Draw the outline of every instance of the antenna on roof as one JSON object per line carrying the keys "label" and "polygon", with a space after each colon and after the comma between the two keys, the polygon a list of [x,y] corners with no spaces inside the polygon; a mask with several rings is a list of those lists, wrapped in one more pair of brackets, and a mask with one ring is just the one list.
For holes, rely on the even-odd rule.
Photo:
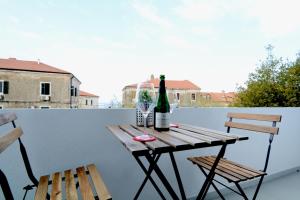
{"label": "antenna on roof", "polygon": [[40,59],[39,60],[38,58],[37,63],[40,64]]}

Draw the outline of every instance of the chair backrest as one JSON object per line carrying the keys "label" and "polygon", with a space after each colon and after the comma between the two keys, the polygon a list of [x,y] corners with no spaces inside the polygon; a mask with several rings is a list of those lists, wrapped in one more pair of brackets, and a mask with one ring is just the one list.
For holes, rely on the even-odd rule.
{"label": "chair backrest", "polygon": [[1,126],[8,123],[12,122],[13,123],[15,119],[16,121],[17,117],[15,113],[2,113],[4,114],[0,114],[0,126]]}
{"label": "chair backrest", "polygon": [[[23,133],[21,128],[16,128],[11,131],[3,136],[0,137],[0,154],[8,148],[6,147],[8,147],[18,139],[20,138]],[[11,191],[6,177],[0,168],[0,182],[1,188],[3,192],[5,199],[13,199],[13,195]],[[2,122],[2,121],[0,122],[1,124]]]}
{"label": "chair backrest", "polygon": [[[227,132],[229,132],[231,128],[242,129],[256,132],[267,133],[275,135],[279,133],[279,129],[280,128],[276,127],[276,122],[280,122],[281,120],[281,115],[274,115],[258,114],[238,113],[228,113],[227,116],[229,119],[229,121],[225,122],[225,126],[228,128]],[[252,124],[247,123],[233,122],[234,117],[235,119],[252,120],[261,121],[272,122],[272,126],[259,125],[251,123]]]}
{"label": "chair backrest", "polygon": [[[279,128],[275,126],[277,122],[281,122],[282,115],[273,115],[259,114],[239,113],[228,113],[227,116],[229,120],[225,122],[225,127],[227,127],[227,133],[229,133],[231,128],[240,129],[256,132],[261,133],[265,133],[270,134],[269,140],[269,144],[266,157],[265,164],[263,171],[266,172],[268,165],[271,148],[272,140],[273,142],[273,137],[279,133]],[[254,121],[257,121],[272,122],[272,125],[268,126],[264,125],[260,125],[254,124]],[[249,123],[233,122],[233,119],[240,119],[244,121],[253,121],[253,123]]]}
{"label": "chair backrest", "polygon": [[0,137],[0,153],[1,153],[9,146],[13,143],[19,138],[20,138],[23,133],[22,129],[20,128],[16,128],[14,129],[8,133],[3,136]]}
{"label": "chair backrest", "polygon": [[[28,176],[32,183],[36,186],[38,185],[38,182],[33,173],[32,170],[24,144],[22,142],[21,137],[23,133],[22,129],[16,127],[15,121],[17,117],[15,113],[3,113],[5,114],[0,114],[0,126],[4,125],[8,123],[12,123],[13,127],[13,130],[7,134],[1,137],[0,138],[0,153],[2,152],[15,141],[18,140],[19,142],[20,150],[26,170]],[[5,197],[7,198],[5,199],[11,199],[13,198],[8,183],[4,174],[1,170],[0,175],[2,179],[2,180],[0,179],[1,186],[5,195],[9,195]],[[31,187],[31,185],[29,185],[25,187]],[[3,180],[3,184],[1,181]]]}

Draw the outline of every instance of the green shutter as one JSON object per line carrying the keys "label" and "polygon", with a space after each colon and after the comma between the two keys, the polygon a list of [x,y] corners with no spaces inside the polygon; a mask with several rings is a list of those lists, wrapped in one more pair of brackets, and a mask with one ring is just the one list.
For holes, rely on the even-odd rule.
{"label": "green shutter", "polygon": [[8,81],[4,81],[4,88],[3,92],[4,94],[8,94],[9,90],[9,82]]}

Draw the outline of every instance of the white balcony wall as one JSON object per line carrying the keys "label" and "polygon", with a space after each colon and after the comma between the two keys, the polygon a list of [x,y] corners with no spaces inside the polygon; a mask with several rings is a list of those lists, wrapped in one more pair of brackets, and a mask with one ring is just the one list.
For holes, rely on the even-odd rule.
{"label": "white balcony wall", "polygon": [[[124,147],[105,127],[110,124],[118,124],[135,123],[135,109],[99,109],[97,110],[9,110],[17,113],[18,119],[15,124],[22,127],[24,132],[22,139],[26,147],[34,173],[37,177],[57,171],[71,168],[90,163],[95,163],[102,173],[105,181],[114,199],[132,199],[144,178],[144,174],[131,154]],[[274,137],[268,172],[272,175],[300,166],[300,159],[299,155],[300,149],[300,108],[186,108],[175,110],[172,121],[188,123],[218,130],[225,131],[224,123],[227,112],[242,112],[272,114],[282,114],[282,121],[279,125],[280,129],[279,135]],[[235,131],[231,133],[248,134],[251,139],[228,146],[225,157],[243,162],[257,168],[262,169],[266,153],[268,141],[268,135]],[[29,183],[19,150],[18,142],[16,142],[0,155],[0,168],[6,175],[16,199],[22,199],[24,192],[22,188]],[[219,148],[206,148],[175,153],[175,156],[187,196],[192,197],[197,195],[204,179],[199,169],[186,160],[186,157],[199,155],[216,153]],[[175,178],[169,157],[165,155],[160,158],[159,164],[172,185],[177,189]],[[141,195],[140,199],[160,199],[149,182]],[[0,136],[12,127],[10,124],[0,128]],[[27,199],[33,199],[33,192],[30,191]],[[4,199],[1,191],[0,199]],[[9,111],[1,110],[1,113]]]}

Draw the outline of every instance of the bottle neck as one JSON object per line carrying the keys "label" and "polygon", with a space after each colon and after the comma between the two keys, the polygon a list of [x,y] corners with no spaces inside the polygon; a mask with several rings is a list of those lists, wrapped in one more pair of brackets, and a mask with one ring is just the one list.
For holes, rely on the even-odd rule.
{"label": "bottle neck", "polygon": [[165,84],[165,80],[162,80],[160,81],[159,94],[165,94],[166,92]]}

